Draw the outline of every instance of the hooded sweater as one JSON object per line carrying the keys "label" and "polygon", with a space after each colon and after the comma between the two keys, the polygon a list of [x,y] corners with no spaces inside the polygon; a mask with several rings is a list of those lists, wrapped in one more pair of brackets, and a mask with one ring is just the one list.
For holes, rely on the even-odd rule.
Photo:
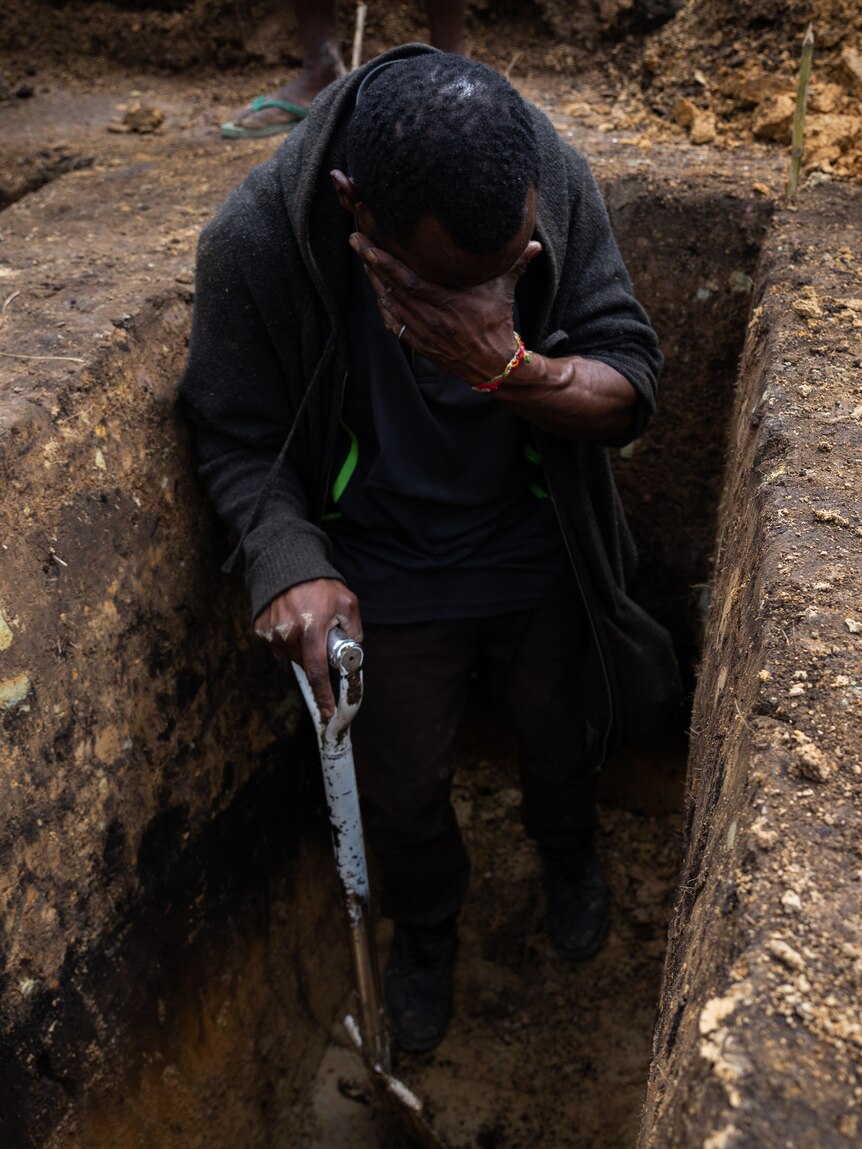
{"label": "hooded sweater", "polygon": [[[435,49],[411,44],[397,48],[330,85],[270,159],[253,170],[204,229],[198,245],[195,302],[189,356],[180,387],[180,404],[191,426],[204,484],[219,516],[239,535],[253,617],[290,586],[318,578],[339,578],[321,520],[330,483],[349,360],[348,327],[352,218],[339,205],[328,173],[346,169],[346,130],[360,82],[379,63]],[[626,593],[636,565],[636,551],[613,483],[607,447],[531,428],[590,622],[592,639],[583,677],[584,705],[597,736],[596,766],[627,738],[661,723],[679,696],[678,675],[667,635]],[[612,233],[603,201],[583,155],[562,143],[545,115],[531,106],[541,159],[535,234],[543,249],[518,286],[521,334],[530,350],[549,356],[577,355],[604,361],[629,380],[638,396],[630,439],[641,434],[654,408],[661,358],[655,334],[636,298]]]}

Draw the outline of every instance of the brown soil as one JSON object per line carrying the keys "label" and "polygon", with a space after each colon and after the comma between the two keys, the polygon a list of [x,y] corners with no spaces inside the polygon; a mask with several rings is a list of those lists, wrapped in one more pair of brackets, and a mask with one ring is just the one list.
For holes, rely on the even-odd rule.
{"label": "brown soil", "polygon": [[655,37],[642,54],[642,86],[651,105],[674,118],[696,140],[734,148],[756,139],[786,145],[790,136],[801,45],[807,24],[812,23],[815,37],[815,61],[808,105],[804,170],[839,176],[862,177],[862,14],[856,0],[796,0],[790,3],[761,0],[741,6],[730,0],[708,0],[688,5],[678,18]]}
{"label": "brown soil", "polygon": [[[0,263],[1,347],[10,354],[79,356],[85,349],[66,340],[68,329],[125,352],[129,311],[165,280],[187,299],[193,286],[193,247],[200,226],[229,187],[274,147],[272,141],[234,146],[219,141],[216,127],[251,96],[276,84],[297,62],[293,28],[273,2],[110,5],[92,2],[23,5],[0,0],[0,17],[9,46],[3,67],[0,208],[23,199],[22,212],[8,232],[16,257]],[[429,1102],[438,1124],[457,1148],[616,1149],[635,1143],[647,1073],[650,1040],[681,839],[679,754],[629,761],[605,785],[600,842],[616,900],[608,949],[584,967],[569,968],[551,954],[544,932],[536,859],[518,828],[513,763],[499,737],[478,719],[456,798],[473,857],[475,879],[465,917],[455,1025],[439,1053],[397,1067]],[[610,207],[623,226],[628,188],[663,175],[666,197],[710,174],[721,182],[712,205],[746,219],[737,242],[714,237],[721,278],[693,241],[683,246],[684,225],[702,232],[702,220],[668,213],[687,302],[649,285],[680,372],[695,369],[700,336],[695,328],[679,335],[693,306],[704,308],[703,324],[723,333],[743,321],[765,218],[780,199],[786,161],[787,111],[804,27],[813,18],[818,43],[805,160],[809,186],[862,178],[862,80],[856,80],[855,53],[862,53],[862,18],[853,0],[734,5],[726,0],[693,0],[668,26],[650,31],[629,2],[471,4],[469,30],[473,55],[502,68],[596,164],[624,169]],[[837,616],[861,626],[862,572],[849,554],[860,529],[858,504],[847,509],[858,473],[859,384],[850,376],[820,391],[832,363],[859,337],[859,291],[848,283],[860,246],[845,241],[830,257],[828,291],[814,286],[809,270],[823,254],[794,244],[792,227],[787,236],[797,280],[767,302],[798,315],[798,327],[787,333],[787,357],[812,361],[793,416],[805,419],[821,476],[836,500],[805,505],[803,473],[798,503],[817,531],[780,624],[795,627],[827,596]],[[858,642],[847,665],[815,626],[799,659],[774,650],[759,679],[759,714],[776,728],[789,771],[801,774],[821,835],[841,846],[856,758],[839,761],[845,731],[837,720],[819,732],[811,707],[845,697],[847,714],[858,705]],[[76,367],[3,360],[16,403],[35,398],[58,419],[79,402]],[[813,990],[775,988],[775,1010],[817,1033],[834,1033],[836,1010],[827,1003],[834,976],[820,929]],[[365,56],[424,33],[421,4],[371,7]],[[709,580],[708,544],[701,537],[655,569],[682,568],[696,549],[699,566],[685,570],[684,585]],[[765,854],[789,892],[807,898],[803,861]],[[717,409],[707,429],[714,446],[708,498],[715,503],[724,427]],[[853,1002],[859,952],[843,937],[842,1002]],[[632,259],[639,279],[666,238],[647,227]],[[88,203],[87,225],[76,223],[75,194],[87,201],[92,180],[111,190],[104,206]],[[335,1075],[363,1113],[361,1077],[344,1061]],[[688,396],[672,416],[697,436],[704,423]],[[93,441],[97,458],[123,436],[123,412],[112,408],[107,445]],[[837,199],[831,206],[835,231],[851,229],[853,206]],[[698,487],[691,457],[675,461],[677,487]],[[765,482],[786,482],[768,451],[756,461]],[[46,565],[68,562],[62,539],[45,539]],[[629,482],[630,502],[649,522],[648,492]],[[768,853],[782,824],[758,829]],[[644,455],[664,449],[660,424]],[[368,1136],[399,1141],[378,1122]],[[796,961],[779,947],[773,955],[778,964]],[[20,492],[38,510],[39,491]],[[837,539],[844,551],[823,561]]]}
{"label": "brown soil", "polygon": [[862,517],[857,473],[862,457],[862,298],[862,197],[841,195],[831,186],[776,220],[761,255],[761,276],[740,372],[707,648],[692,719],[692,761],[698,763],[689,780],[686,854],[671,937],[642,1149],[707,1144],[719,1146],[857,1146],[862,1128],[862,919],[859,912],[862,764],[859,728],[862,643]]}
{"label": "brown soil", "polygon": [[[689,138],[693,143],[731,150],[758,140],[784,148],[788,146],[802,38],[811,22],[816,42],[803,170],[841,178],[862,178],[862,15],[856,0],[755,0],[741,8],[731,0],[667,0],[591,0],[573,5],[566,0],[513,0],[500,4],[476,0],[468,5],[468,42],[473,55],[523,81],[552,82],[577,116],[597,115],[609,130],[636,128],[641,141]],[[0,79],[0,97],[28,99],[63,75],[94,80],[115,64],[174,72],[220,72],[219,87],[236,88],[224,71],[277,66],[279,70],[299,64],[293,16],[284,0],[252,0],[245,4],[203,0],[128,1],[124,6],[93,0],[22,5],[15,0],[0,0],[0,17],[8,47]],[[365,39],[365,59],[395,43],[425,38],[424,10],[417,0],[392,6],[370,6]],[[342,14],[343,54],[349,59],[353,26],[346,5]],[[656,17],[676,7],[682,10],[668,23]]]}

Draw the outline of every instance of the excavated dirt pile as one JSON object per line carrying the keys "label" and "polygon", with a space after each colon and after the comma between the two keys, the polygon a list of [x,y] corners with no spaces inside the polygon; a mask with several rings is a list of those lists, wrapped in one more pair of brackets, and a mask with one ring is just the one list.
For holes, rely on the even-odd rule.
{"label": "excavated dirt pile", "polygon": [[[561,965],[545,937],[539,867],[518,823],[516,773],[507,729],[475,700],[455,799],[474,862],[451,1033],[436,1053],[397,1064],[455,1149],[845,1149],[862,1138],[862,865],[860,709],[862,705],[862,384],[862,15],[849,0],[734,5],[722,0],[593,0],[468,4],[471,52],[503,70],[591,160],[629,267],[668,357],[660,410],[646,437],[613,461],[642,553],[639,596],[673,631],[692,697],[692,717],[617,763],[602,782],[599,843],[615,897],[608,948],[581,968]],[[241,583],[218,574],[228,546],[202,501],[174,401],[194,296],[194,247],[200,228],[229,190],[279,142],[222,142],[217,125],[298,64],[295,29],[280,0],[0,3],[0,484],[0,1142],[10,1149],[234,1149],[403,1149],[403,1135],[379,1109],[337,1023],[347,1000],[348,965],[314,759],[295,689],[251,639]],[[799,204],[784,205],[789,110],[802,35],[812,21],[817,44]],[[370,5],[365,56],[425,34],[423,4]],[[345,53],[352,33],[352,10],[341,9]]]}

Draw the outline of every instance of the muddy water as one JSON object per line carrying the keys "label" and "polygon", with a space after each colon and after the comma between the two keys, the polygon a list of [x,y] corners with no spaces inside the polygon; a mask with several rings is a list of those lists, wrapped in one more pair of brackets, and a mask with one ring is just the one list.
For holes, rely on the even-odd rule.
{"label": "muddy water", "polygon": [[[432,1055],[400,1055],[394,1069],[427,1103],[435,1128],[454,1149],[622,1149],[635,1144],[646,1082],[667,925],[673,899],[681,833],[680,807],[685,748],[683,738],[671,734],[621,761],[604,780],[600,816],[599,849],[607,867],[614,898],[612,926],[606,948],[587,964],[571,965],[557,956],[546,938],[541,873],[535,850],[520,828],[516,765],[508,732],[495,726],[489,715],[477,711],[469,721],[454,800],[474,866],[470,894],[461,919],[461,950],[456,978],[455,1018],[445,1040]],[[363,1068],[337,1023],[317,1077],[301,1149],[402,1149],[405,1140],[396,1121],[376,1108]],[[389,933],[381,926],[381,948],[384,953]]]}

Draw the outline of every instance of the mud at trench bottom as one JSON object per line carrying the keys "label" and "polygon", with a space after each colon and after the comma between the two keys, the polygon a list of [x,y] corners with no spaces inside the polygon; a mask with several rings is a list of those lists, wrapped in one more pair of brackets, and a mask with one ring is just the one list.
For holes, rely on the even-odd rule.
{"label": "mud at trench bottom", "polygon": [[[446,1038],[434,1053],[420,1055],[395,1052],[394,1072],[425,1102],[433,1130],[455,1149],[634,1149],[648,1072],[667,927],[673,901],[680,846],[684,739],[675,737],[659,749],[630,756],[605,780],[599,812],[598,848],[607,871],[613,897],[611,930],[605,948],[587,963],[572,964],[557,956],[546,936],[541,868],[535,847],[521,829],[516,762],[503,743],[490,745],[483,714],[471,719],[452,797],[473,865],[470,892],[459,922],[461,945],[456,973],[454,1017]],[[407,1149],[403,1127],[378,1101],[364,1067],[339,1021],[335,1024],[313,1086],[309,1109],[301,1116],[300,1149]],[[388,923],[381,923],[377,940],[385,960],[390,934]],[[637,795],[626,781],[638,772]],[[351,1008],[348,993],[339,1017]]]}

